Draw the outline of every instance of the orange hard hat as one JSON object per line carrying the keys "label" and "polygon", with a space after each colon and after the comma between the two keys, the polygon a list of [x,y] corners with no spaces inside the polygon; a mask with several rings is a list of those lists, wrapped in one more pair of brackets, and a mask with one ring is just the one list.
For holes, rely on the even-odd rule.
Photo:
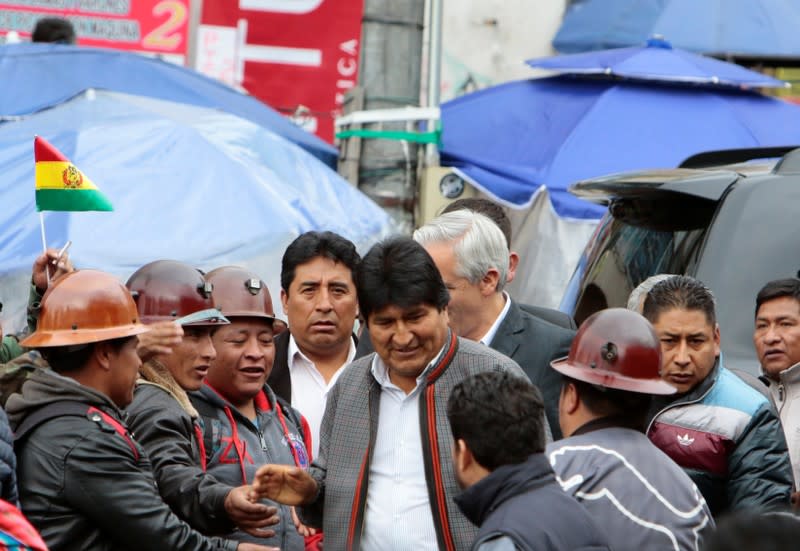
{"label": "orange hard hat", "polygon": [[660,378],[662,355],[659,341],[651,324],[638,313],[623,308],[613,308],[600,311],[587,318],[581,325],[573,341],[567,358],[551,362],[551,366],[562,374],[577,380],[608,388],[654,395],[665,395],[677,393],[677,389]]}
{"label": "orange hard hat", "polygon": [[115,276],[96,270],[79,270],[67,274],[57,279],[45,293],[41,302],[41,310],[36,330],[19,344],[31,348],[69,346],[110,340],[140,334],[149,329],[140,322],[136,306],[130,293]]}
{"label": "orange hard hat", "polygon": [[173,320],[185,325],[219,325],[229,323],[215,307],[212,295],[212,286],[196,268],[182,262],[170,260],[159,260],[147,264],[138,269],[128,280],[126,285],[134,298],[142,322],[148,324],[160,321]]}
{"label": "orange hard hat", "polygon": [[218,307],[226,317],[254,317],[265,318],[273,322],[276,318],[269,290],[264,282],[255,274],[243,268],[232,266],[218,267],[206,274],[206,278],[212,285],[212,295]]}

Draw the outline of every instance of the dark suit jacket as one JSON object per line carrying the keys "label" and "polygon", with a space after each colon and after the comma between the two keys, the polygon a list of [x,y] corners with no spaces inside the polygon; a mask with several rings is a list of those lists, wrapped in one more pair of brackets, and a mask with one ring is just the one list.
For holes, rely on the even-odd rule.
{"label": "dark suit jacket", "polygon": [[560,374],[550,367],[550,361],[567,356],[573,339],[575,335],[575,331],[549,323],[525,311],[512,299],[509,310],[489,346],[504,354],[517,362],[535,385],[539,388],[543,397],[547,416],[554,439],[562,438],[558,420],[558,403],[562,379]]}
{"label": "dark suit jacket", "polygon": [[272,370],[268,378],[267,383],[277,396],[284,399],[286,402],[291,403],[291,381],[288,363],[289,330],[285,330],[274,338],[275,354]]}
{"label": "dark suit jacket", "polygon": [[[274,338],[275,352],[273,367],[267,382],[270,387],[276,394],[287,402],[291,404],[291,379],[288,364],[288,351],[290,331],[286,329]],[[354,335],[353,339],[358,345],[358,340]],[[356,358],[360,357],[357,352]]]}
{"label": "dark suit jacket", "polygon": [[554,325],[565,328],[575,330],[577,329],[577,325],[572,317],[568,314],[556,309],[554,309],[518,303],[520,309]]}

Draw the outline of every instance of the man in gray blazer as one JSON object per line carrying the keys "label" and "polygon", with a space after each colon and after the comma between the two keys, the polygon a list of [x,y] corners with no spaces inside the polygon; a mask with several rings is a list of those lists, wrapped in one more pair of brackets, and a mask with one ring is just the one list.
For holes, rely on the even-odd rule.
{"label": "man in gray blazer", "polygon": [[517,362],[542,393],[551,430],[556,440],[561,434],[558,422],[558,402],[561,384],[561,377],[549,367],[551,361],[567,355],[574,335],[573,331],[547,322],[525,311],[504,291],[509,267],[509,251],[504,235],[498,226],[484,215],[466,210],[445,213],[414,232],[414,239],[426,249],[435,262],[450,293],[448,308],[450,327],[461,337],[480,342],[504,354]]}

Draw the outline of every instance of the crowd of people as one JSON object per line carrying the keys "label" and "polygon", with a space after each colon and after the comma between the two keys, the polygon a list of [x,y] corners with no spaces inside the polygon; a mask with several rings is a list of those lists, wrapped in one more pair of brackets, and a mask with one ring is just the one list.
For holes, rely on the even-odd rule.
{"label": "crowd of people", "polygon": [[695,278],[660,274],[644,281],[631,295],[628,307],[597,311],[577,328],[570,315],[516,302],[503,287],[519,274],[508,219],[500,206],[479,198],[451,203],[445,212],[407,237],[392,237],[373,246],[362,258],[349,240],[328,231],[302,234],[286,248],[280,268],[280,316],[261,276],[239,267],[223,265],[206,273],[176,260],[157,260],[139,268],[124,284],[111,275],[91,269],[74,269],[68,257],[50,249],[34,261],[26,336],[4,338],[0,398],[9,419],[0,416],[0,504],[15,529],[0,522],[0,536],[17,538],[23,548],[61,550],[163,549],[314,550],[642,550],[790,549],[800,537],[800,523],[792,512],[800,466],[800,424],[790,415],[800,407],[800,279],[769,281],[755,298],[754,344],[761,365],[762,381],[725,368],[713,293]]}

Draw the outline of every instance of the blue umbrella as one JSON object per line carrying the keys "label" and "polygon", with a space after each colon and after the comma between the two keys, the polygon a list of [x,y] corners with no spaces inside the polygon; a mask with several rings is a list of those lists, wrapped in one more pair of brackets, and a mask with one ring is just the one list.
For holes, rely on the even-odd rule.
{"label": "blue umbrella", "polygon": [[651,35],[656,34],[668,37],[675,46],[687,50],[712,54],[735,54],[753,56],[800,56],[800,3],[795,0],[578,0],[572,3],[553,42],[553,46],[560,52],[572,53],[640,45]]}
{"label": "blue umbrella", "polygon": [[552,70],[562,74],[585,75],[598,75],[650,81],[663,81],[675,83],[741,87],[787,87],[789,84],[760,73],[746,69],[738,65],[721,61],[679,49],[673,49],[670,43],[661,38],[651,37],[644,46],[614,49],[528,60],[526,63],[532,67]]}
{"label": "blue umbrella", "polygon": [[717,149],[800,144],[800,107],[752,92],[725,89],[669,86],[623,81],[553,77],[506,83],[457,98],[441,106],[442,140],[441,154],[442,164],[455,167],[480,189],[511,206],[523,207],[531,203],[537,190],[546,185],[556,211],[563,218],[598,218],[604,209],[578,199],[567,192],[568,185],[579,180],[627,170],[677,166],[686,157],[702,151]]}
{"label": "blue umbrella", "polygon": [[205,107],[216,108],[251,121],[299,145],[331,167],[336,167],[338,153],[335,148],[299,127],[257,99],[192,70],[157,59],[120,51],[76,46],[34,43],[23,43],[0,46],[0,79],[4,84],[0,89],[0,117],[29,114],[58,104],[89,88],[105,89]]}
{"label": "blue umbrella", "polygon": [[65,103],[15,122],[0,125],[0,195],[4,207],[0,213],[0,274],[29,269],[33,258],[42,251],[34,202],[33,135],[43,135],[90,178],[114,204],[114,213],[44,213],[49,245],[59,247],[70,238],[73,242],[71,253],[77,264],[123,275],[156,258],[174,258],[205,268],[238,262],[260,268],[264,280],[276,282],[284,246],[294,237],[308,230],[332,230],[350,238],[363,250],[392,229],[390,217],[372,201],[307,152],[274,133],[238,117],[220,111],[111,92],[90,90]]}

